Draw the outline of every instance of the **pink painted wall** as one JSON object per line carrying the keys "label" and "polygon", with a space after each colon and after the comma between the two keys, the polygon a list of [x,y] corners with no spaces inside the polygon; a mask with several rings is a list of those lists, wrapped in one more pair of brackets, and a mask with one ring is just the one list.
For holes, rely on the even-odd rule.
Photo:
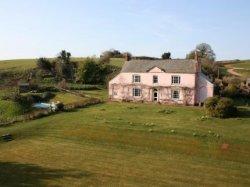
{"label": "pink painted wall", "polygon": [[[195,101],[195,74],[166,73],[162,71],[156,67],[151,70],[150,72],[146,73],[121,73],[109,82],[109,97],[114,100],[124,100],[147,101],[153,101],[153,88],[156,87],[161,86],[161,88],[158,88],[158,96],[159,102],[164,103],[173,103],[184,104],[184,91],[181,89],[185,86],[193,90],[190,92],[191,98],[186,104],[193,105]],[[180,89],[180,98],[177,100],[173,100],[171,97],[171,89]],[[181,77],[180,84],[176,85],[171,84],[171,75],[177,75]],[[142,91],[142,95],[139,97],[133,97],[132,93],[133,87],[139,87]],[[141,83],[132,83],[133,75],[141,75]],[[158,83],[156,84],[153,83],[153,78],[154,74],[158,76]]]}
{"label": "pink painted wall", "polygon": [[[147,73],[121,73],[109,82],[109,85],[116,83],[117,84],[132,84],[132,79],[133,75],[140,75],[141,77],[141,83],[136,83],[138,84],[142,84],[150,86],[159,86],[157,85],[164,86],[174,86],[172,85],[171,84],[171,76],[173,75],[177,75],[181,77],[181,81],[179,85],[178,83],[178,86],[183,87],[187,87],[194,88],[195,86],[195,74],[191,74],[167,73],[162,72],[158,73],[149,72]],[[158,76],[158,84],[153,84],[153,76],[156,75]]]}

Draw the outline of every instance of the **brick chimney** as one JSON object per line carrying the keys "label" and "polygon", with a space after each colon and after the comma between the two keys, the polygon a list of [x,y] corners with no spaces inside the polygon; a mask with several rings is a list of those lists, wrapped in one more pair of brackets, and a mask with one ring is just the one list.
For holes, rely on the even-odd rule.
{"label": "brick chimney", "polygon": [[196,66],[197,72],[201,72],[201,62],[199,58],[197,50],[195,50],[195,60],[197,64]]}

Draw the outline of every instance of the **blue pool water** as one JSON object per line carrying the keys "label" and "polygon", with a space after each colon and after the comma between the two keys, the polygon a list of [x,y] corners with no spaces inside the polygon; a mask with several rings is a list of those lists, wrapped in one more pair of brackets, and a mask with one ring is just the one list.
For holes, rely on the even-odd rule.
{"label": "blue pool water", "polygon": [[45,103],[37,103],[33,105],[33,107],[41,109],[47,109],[51,107],[51,104]]}

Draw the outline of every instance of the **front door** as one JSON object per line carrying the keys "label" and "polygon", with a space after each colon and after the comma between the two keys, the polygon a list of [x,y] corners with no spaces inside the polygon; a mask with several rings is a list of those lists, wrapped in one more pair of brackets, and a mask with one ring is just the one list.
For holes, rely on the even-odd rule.
{"label": "front door", "polygon": [[153,101],[158,101],[158,91],[156,90],[154,90],[153,95]]}

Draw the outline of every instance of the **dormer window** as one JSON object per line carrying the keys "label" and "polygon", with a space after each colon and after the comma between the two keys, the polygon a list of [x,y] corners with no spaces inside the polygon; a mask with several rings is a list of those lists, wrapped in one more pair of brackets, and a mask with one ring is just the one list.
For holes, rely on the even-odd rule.
{"label": "dormer window", "polygon": [[180,76],[174,75],[172,77],[172,84],[180,84]]}
{"label": "dormer window", "polygon": [[153,78],[153,82],[154,84],[158,83],[158,76],[154,75]]}
{"label": "dormer window", "polygon": [[141,78],[140,75],[133,75],[133,83],[140,83],[141,82]]}

